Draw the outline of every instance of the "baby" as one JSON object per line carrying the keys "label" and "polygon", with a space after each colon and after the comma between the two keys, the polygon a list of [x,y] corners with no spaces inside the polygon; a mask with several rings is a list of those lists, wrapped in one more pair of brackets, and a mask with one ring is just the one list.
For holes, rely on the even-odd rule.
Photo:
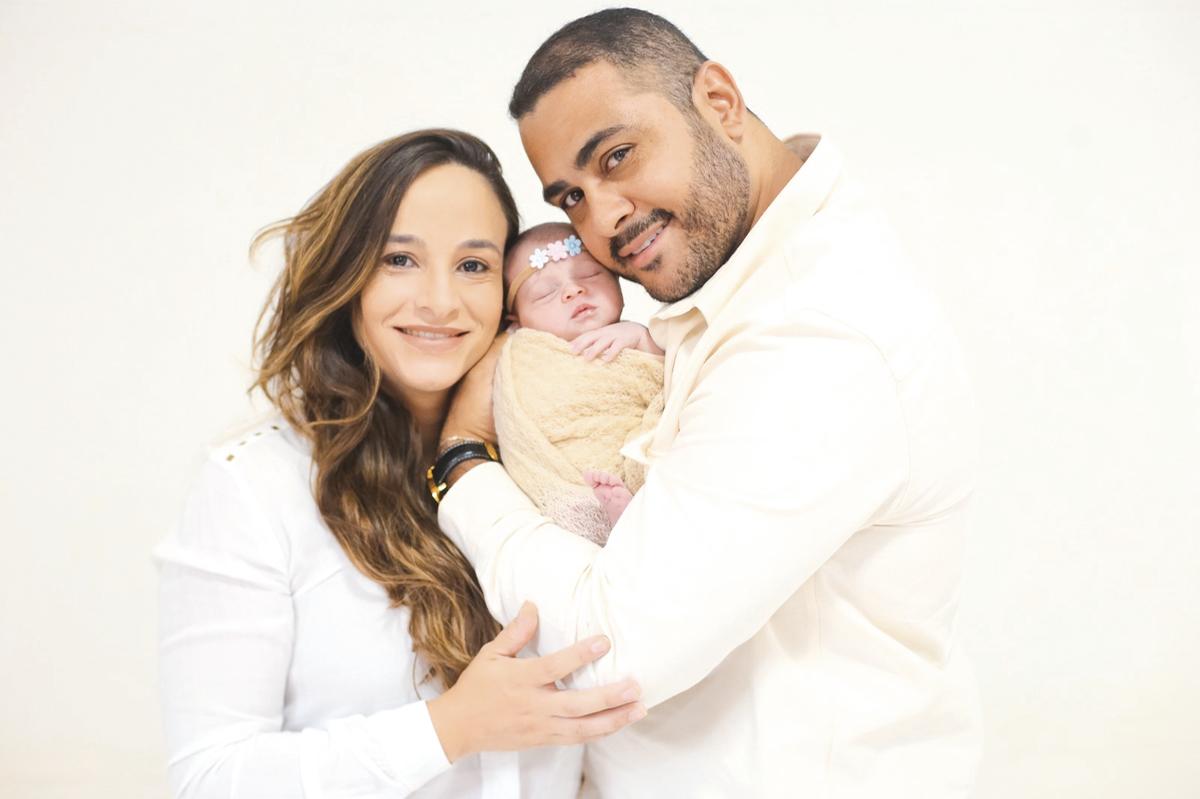
{"label": "baby", "polygon": [[651,428],[662,410],[662,352],[643,325],[620,320],[624,302],[617,277],[593,259],[569,225],[551,222],[524,231],[509,250],[505,263],[506,309],[513,332],[498,361],[495,394],[496,427],[505,467],[546,516],[601,545],[644,478],[644,466],[621,456],[619,450],[630,437]]}

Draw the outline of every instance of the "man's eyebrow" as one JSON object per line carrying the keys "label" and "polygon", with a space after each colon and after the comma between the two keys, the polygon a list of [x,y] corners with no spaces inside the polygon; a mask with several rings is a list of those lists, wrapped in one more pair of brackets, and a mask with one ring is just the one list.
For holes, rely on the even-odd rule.
{"label": "man's eyebrow", "polygon": [[562,180],[558,180],[545,187],[543,191],[543,200],[547,203],[553,204],[552,199],[566,189],[568,184]]}
{"label": "man's eyebrow", "polygon": [[[581,147],[575,157],[574,165],[576,169],[583,169],[590,160],[596,149],[604,140],[617,133],[626,129],[626,125],[618,124],[595,132]],[[548,203],[553,204],[551,199],[566,189],[568,185],[566,181],[558,180],[545,187],[543,191],[543,200]]]}
{"label": "man's eyebrow", "polygon": [[574,165],[576,169],[583,169],[590,160],[595,150],[604,140],[618,132],[624,130],[626,126],[618,124],[596,132],[585,142],[576,154]]}

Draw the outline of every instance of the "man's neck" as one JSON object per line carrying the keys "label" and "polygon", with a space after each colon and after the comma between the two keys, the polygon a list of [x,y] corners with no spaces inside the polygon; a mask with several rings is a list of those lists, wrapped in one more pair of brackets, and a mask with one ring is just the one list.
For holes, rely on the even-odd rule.
{"label": "man's neck", "polygon": [[750,225],[756,224],[766,210],[800,168],[814,148],[817,140],[806,137],[793,137],[785,142],[777,138],[763,125],[755,131],[752,145],[756,153],[757,173],[755,183],[757,190],[753,199],[754,214]]}

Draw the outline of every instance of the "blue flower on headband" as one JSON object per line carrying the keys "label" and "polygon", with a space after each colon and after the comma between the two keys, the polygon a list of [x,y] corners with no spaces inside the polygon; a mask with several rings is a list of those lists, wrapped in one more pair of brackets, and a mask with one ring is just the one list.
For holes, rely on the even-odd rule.
{"label": "blue flower on headband", "polygon": [[564,242],[569,256],[578,256],[582,251],[582,242],[576,235],[570,235]]}

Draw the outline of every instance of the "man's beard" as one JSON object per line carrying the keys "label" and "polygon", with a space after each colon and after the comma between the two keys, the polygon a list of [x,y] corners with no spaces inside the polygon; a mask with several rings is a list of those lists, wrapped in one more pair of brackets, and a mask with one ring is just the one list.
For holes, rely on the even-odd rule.
{"label": "man's beard", "polygon": [[[748,168],[740,155],[721,140],[700,118],[689,118],[695,148],[690,181],[683,211],[679,216],[658,207],[610,241],[610,253],[613,263],[621,265],[623,275],[642,284],[653,299],[663,302],[675,302],[698,290],[729,258],[747,234],[750,202],[750,184]],[[652,226],[675,220],[687,235],[688,245],[681,264],[667,285],[649,286],[638,277],[637,270],[627,268],[618,251]]]}

